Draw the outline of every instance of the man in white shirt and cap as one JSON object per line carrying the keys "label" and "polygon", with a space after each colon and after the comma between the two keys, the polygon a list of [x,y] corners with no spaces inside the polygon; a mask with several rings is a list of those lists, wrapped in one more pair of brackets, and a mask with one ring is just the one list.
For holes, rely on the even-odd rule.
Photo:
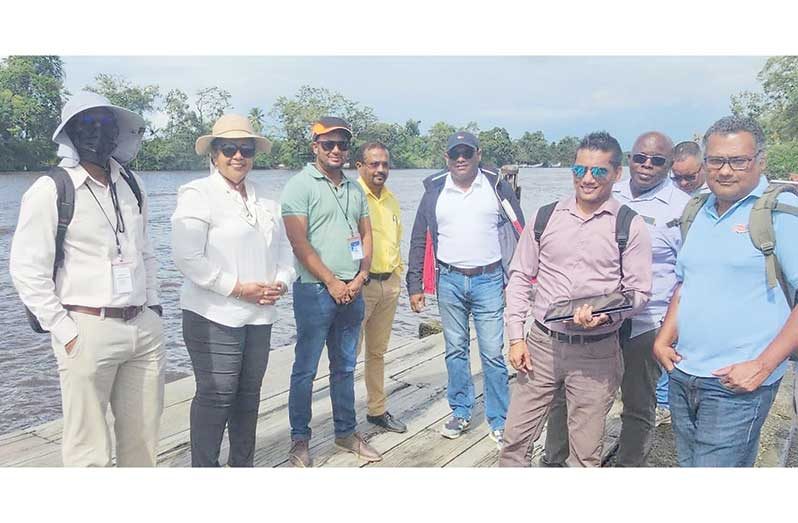
{"label": "man in white shirt and cap", "polygon": [[[105,416],[109,403],[114,417],[116,466],[155,466],[159,426],[163,406],[165,356],[162,339],[161,310],[157,289],[157,262],[147,234],[147,198],[140,179],[125,167],[137,154],[144,130],[144,120],[137,114],[109,103],[106,97],[83,91],[72,98],[62,109],[62,120],[52,138],[59,146],[60,165],[35,181],[22,198],[19,219],[10,254],[10,274],[21,299],[38,322],[41,331],[50,331],[59,371],[63,414],[62,456],[64,466],[110,466],[112,462],[112,439]],[[73,197],[73,214],[58,249],[56,239],[64,213],[58,206]]]}

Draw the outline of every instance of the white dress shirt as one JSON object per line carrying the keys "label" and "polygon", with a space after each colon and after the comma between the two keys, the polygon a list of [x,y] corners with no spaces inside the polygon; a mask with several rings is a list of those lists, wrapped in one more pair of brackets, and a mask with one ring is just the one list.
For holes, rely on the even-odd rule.
{"label": "white dress shirt", "polygon": [[175,263],[185,277],[181,293],[181,308],[194,312],[212,321],[231,327],[239,327],[249,324],[272,324],[276,319],[276,308],[272,305],[258,305],[230,296],[237,282],[283,283],[289,287],[296,277],[293,252],[284,229],[279,203],[258,195],[266,193],[248,178],[245,182],[247,198],[246,202],[215,170],[210,176],[193,181],[179,188],[177,206],[172,219],[172,247]]}
{"label": "white dress shirt", "polygon": [[472,268],[487,265],[501,259],[501,249],[498,237],[499,204],[494,190],[485,176],[479,172],[469,189],[465,191],[455,185],[449,173],[436,205],[436,213],[438,224],[438,241],[437,258],[445,263],[463,268]]}
{"label": "white dress shirt", "polygon": [[43,328],[50,331],[56,343],[64,345],[77,336],[77,328],[63,305],[76,305],[92,307],[121,307],[159,304],[157,285],[158,266],[147,232],[147,198],[141,179],[135,176],[142,191],[143,203],[141,214],[135,195],[119,173],[121,166],[111,158],[111,182],[115,184],[125,229],[118,237],[124,262],[129,264],[132,277],[132,293],[114,294],[112,264],[118,257],[114,229],[116,222],[110,188],[94,180],[82,166],[65,167],[75,186],[75,210],[64,240],[64,265],[57,271],[55,283],[52,279],[58,216],[56,205],[57,195],[55,184],[49,176],[42,176],[23,194],[18,222],[10,253],[10,274],[22,301],[38,319]]}

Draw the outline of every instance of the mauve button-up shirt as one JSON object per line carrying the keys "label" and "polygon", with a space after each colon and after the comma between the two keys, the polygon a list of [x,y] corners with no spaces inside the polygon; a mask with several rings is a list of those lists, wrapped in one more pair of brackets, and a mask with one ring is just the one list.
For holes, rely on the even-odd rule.
{"label": "mauve button-up shirt", "polygon": [[[633,310],[612,314],[613,323],[589,330],[568,328],[566,323],[552,323],[547,326],[553,330],[569,334],[589,333],[594,336],[619,329],[622,320],[639,312],[648,302],[652,284],[652,249],[650,235],[642,218],[638,215],[632,220],[629,240],[623,255],[623,278],[619,261],[619,252],[615,236],[615,222],[620,203],[612,197],[588,218],[583,217],[577,208],[575,196],[570,195],[559,201],[541,238],[539,247],[534,237],[534,220],[530,222],[522,234],[510,266],[510,279],[506,290],[507,302],[505,317],[509,339],[522,339],[524,335],[524,322],[531,307],[534,319],[542,323],[547,310],[552,303],[606,294],[620,290],[633,292]],[[533,301],[531,293],[534,284],[536,289]]]}

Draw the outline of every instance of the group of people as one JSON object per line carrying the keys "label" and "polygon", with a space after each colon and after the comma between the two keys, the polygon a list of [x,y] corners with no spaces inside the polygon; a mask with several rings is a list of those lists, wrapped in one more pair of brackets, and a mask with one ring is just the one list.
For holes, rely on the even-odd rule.
{"label": "group of people", "polygon": [[[528,225],[511,185],[483,165],[478,137],[462,130],[449,136],[444,153],[448,168],[426,178],[412,230],[406,269],[401,254],[402,226],[399,200],[389,189],[390,152],[382,142],[364,142],[355,152],[356,181],[344,174],[354,139],[349,123],[338,117],[323,117],[311,125],[309,144],[315,159],[287,182],[278,203],[250,176],[255,154],[272,148],[243,115],[225,114],[195,143],[196,154],[208,158],[210,174],[180,187],[172,222],[172,254],[184,280],[181,292],[182,332],[197,384],[189,415],[192,466],[218,467],[224,431],[229,432],[229,466],[253,467],[261,386],[267,369],[276,305],[291,288],[297,336],[288,399],[291,444],[288,459],[295,467],[310,467],[313,383],[326,345],[336,447],[371,462],[383,457],[356,429],[354,371],[358,354],[364,352],[367,421],[388,431],[405,432],[408,426],[387,410],[384,360],[405,272],[411,309],[420,313],[427,294],[436,294],[442,323],[451,415],[440,428],[441,437],[455,439],[471,428],[476,396],[469,358],[473,320],[482,367],[488,436],[497,443],[500,466],[529,466],[529,450],[549,421],[542,466],[600,466],[605,419],[620,388],[623,407],[618,466],[644,466],[657,422],[673,423],[681,466],[751,466],[762,426],[798,338],[798,314],[792,310],[798,278],[798,241],[798,197],[767,185],[764,135],[753,120],[727,116],[710,127],[702,141],[676,144],[661,132],[646,132],[636,140],[628,157],[630,177],[621,181],[623,154],[618,141],[606,132],[589,133],[578,146],[572,170],[574,192],[540,209]],[[55,137],[61,164],[37,180],[24,195],[10,257],[11,277],[35,327],[50,332],[59,370],[64,418],[62,463],[68,466],[111,466],[113,445],[105,411],[113,410],[117,466],[155,466],[164,394],[164,352],[156,261],[147,230],[148,200],[140,178],[126,166],[137,154],[144,128],[142,117],[85,91],[66,103]],[[627,305],[606,313],[591,299],[621,294]],[[519,373],[511,391],[504,357],[505,335],[510,341],[508,360]],[[754,229],[772,231],[775,240],[763,250],[754,239]],[[758,201],[771,200],[772,226],[764,228]],[[566,321],[550,320],[550,311],[565,304]]]}

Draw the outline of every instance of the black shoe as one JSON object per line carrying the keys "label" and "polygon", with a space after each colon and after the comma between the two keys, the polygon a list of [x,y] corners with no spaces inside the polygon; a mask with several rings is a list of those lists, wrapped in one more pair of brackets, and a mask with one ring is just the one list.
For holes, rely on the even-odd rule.
{"label": "black shoe", "polygon": [[379,416],[375,416],[367,415],[366,417],[369,422],[392,432],[403,433],[407,431],[406,425],[392,416],[387,410],[385,413]]}

